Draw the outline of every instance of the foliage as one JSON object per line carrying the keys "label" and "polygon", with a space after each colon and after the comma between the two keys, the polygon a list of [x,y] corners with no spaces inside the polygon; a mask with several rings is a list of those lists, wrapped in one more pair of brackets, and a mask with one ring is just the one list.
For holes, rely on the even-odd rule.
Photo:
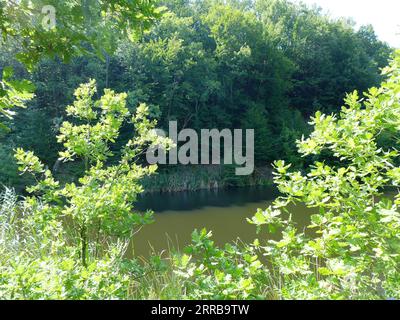
{"label": "foliage", "polygon": [[[0,113],[8,118],[14,115],[11,107],[24,105],[32,97],[33,83],[37,88],[36,97],[9,127],[13,130],[0,145],[0,182],[17,186],[29,181],[28,197],[19,198],[7,187],[0,199],[0,299],[102,299],[127,298],[250,299],[267,298],[290,299],[399,299],[400,196],[387,197],[387,186],[399,187],[400,173],[397,146],[400,120],[400,52],[385,72],[388,78],[380,88],[371,88],[362,100],[356,92],[349,95],[339,115],[332,114],[346,92],[357,88],[363,91],[382,80],[377,70],[385,65],[391,49],[377,39],[372,28],[367,26],[357,31],[351,21],[330,19],[319,10],[283,0],[264,1],[164,1],[170,11],[162,16],[152,1],[18,1],[0,0],[1,67],[12,64],[13,68],[3,68],[0,86]],[[143,265],[124,258],[129,239],[143,226],[152,221],[151,212],[139,213],[133,204],[143,190],[141,181],[155,172],[156,166],[144,166],[142,156],[149,145],[157,144],[169,149],[171,141],[156,136],[152,130],[157,123],[152,117],[159,117],[165,130],[168,120],[177,120],[181,127],[256,128],[257,164],[265,164],[278,157],[290,160],[299,171],[292,171],[286,161],[275,162],[275,181],[282,195],[266,210],[259,210],[250,221],[260,231],[267,226],[270,240],[217,247],[206,230],[192,232],[193,243],[182,256],[177,254],[166,262],[156,255]],[[164,187],[195,188],[212,184],[238,185],[246,183],[232,176],[234,165],[209,173],[191,171],[183,182],[181,171],[160,173],[158,183]],[[298,230],[288,206],[301,203],[315,210],[307,230]],[[56,28],[46,29],[41,23],[40,7],[46,4],[57,7]],[[292,141],[308,131],[303,118],[317,111],[311,122],[315,129],[308,138],[297,141],[302,160],[294,154]],[[114,87],[121,95],[107,88],[100,98],[93,80],[75,89],[75,101],[71,101],[72,88],[91,77],[99,78],[99,88]],[[17,148],[14,163],[9,154],[15,145],[37,149],[44,163],[32,152]],[[15,175],[15,166],[33,177],[25,181]],[[139,42],[115,41],[130,38],[148,28]],[[28,75],[10,56],[15,55],[32,74]],[[67,179],[58,179],[59,167]],[[16,81],[19,76],[30,80]],[[154,18],[161,18],[151,27]]]}
{"label": "foliage", "polygon": [[[0,31],[1,35],[0,44],[6,43],[10,38],[18,41],[19,51],[15,57],[26,66],[31,72],[43,57],[58,57],[65,61],[70,61],[72,57],[84,54],[89,55],[96,54],[100,57],[104,56],[105,52],[110,53],[114,51],[118,39],[125,38],[134,39],[157,19],[164,9],[156,7],[154,1],[136,1],[130,2],[118,0],[84,1],[62,1],[52,0],[20,1],[0,0]],[[0,83],[0,112],[9,118],[14,114],[9,110],[15,106],[25,106],[24,102],[32,98],[30,83],[25,80],[10,82],[9,78],[11,73],[10,69],[4,69],[3,78]]]}
{"label": "foliage", "polygon": [[[388,186],[399,187],[399,169],[395,164],[398,153],[395,147],[397,140],[388,148],[382,148],[378,143],[379,137],[385,132],[395,137],[399,129],[400,105],[400,51],[385,72],[388,78],[380,88],[371,88],[365,95],[365,99],[361,101],[356,91],[348,95],[339,116],[333,115],[325,115],[319,112],[312,118],[313,131],[308,139],[298,140],[298,148],[301,156],[321,155],[324,150],[328,151],[337,161],[335,165],[330,165],[322,161],[314,161],[307,174],[289,171],[290,166],[281,160],[275,163],[275,182],[282,194],[271,207],[260,211],[249,221],[259,227],[268,226],[271,232],[281,227],[281,237],[279,241],[271,240],[257,247],[267,256],[271,266],[270,270],[279,277],[281,285],[276,289],[280,297],[287,299],[377,299],[399,298],[400,275],[398,270],[400,237],[399,230],[399,194],[395,194],[394,199],[384,194]],[[312,215],[310,224],[306,230],[297,230],[287,205],[291,203],[303,203],[310,208],[318,208],[318,212]]]}
{"label": "foliage", "polygon": [[[21,40],[21,51],[17,58],[31,69],[38,63],[41,57],[46,56],[52,57],[57,56],[68,61],[71,57],[96,51],[99,55],[103,55],[102,49],[111,53],[118,37],[132,38],[149,27],[160,14],[162,9],[156,7],[154,1],[136,1],[130,2],[118,0],[84,1],[58,1],[54,0],[38,1],[18,1],[0,0],[0,27],[3,40],[14,36]],[[50,15],[46,9],[51,5],[55,10],[55,25],[49,24]]]}
{"label": "foliage", "polygon": [[[169,9],[135,42],[129,42],[114,28],[116,36],[105,32],[103,36],[110,36],[110,41],[98,41],[106,47],[114,36],[115,54],[107,53],[105,60],[90,54],[78,57],[73,53],[68,64],[63,57],[39,60],[31,75],[27,75],[13,59],[22,48],[17,38],[10,37],[0,50],[5,58],[0,57],[1,65],[13,65],[17,77],[29,78],[36,87],[36,98],[30,102],[27,110],[20,110],[14,123],[6,123],[12,130],[3,143],[11,147],[18,146],[35,150],[52,168],[57,162],[55,155],[59,150],[55,135],[66,115],[64,106],[70,103],[74,88],[91,78],[96,79],[100,90],[109,88],[128,93],[127,106],[131,111],[141,102],[145,102],[152,111],[157,109],[160,128],[168,129],[168,121],[177,119],[179,128],[257,128],[256,140],[257,148],[256,161],[258,166],[270,165],[273,160],[280,158],[302,166],[293,151],[293,141],[309,131],[304,118],[322,108],[326,112],[335,112],[345,93],[354,89],[364,90],[380,83],[379,67],[384,67],[392,49],[377,39],[371,27],[365,27],[357,31],[351,22],[331,19],[321,11],[284,1],[229,1],[225,3],[218,1],[166,1],[162,3]],[[68,179],[74,173],[61,168],[55,175],[60,180]],[[80,18],[77,26],[90,24],[89,33],[101,21],[86,21]],[[120,138],[128,139],[129,131],[123,126]],[[6,176],[0,178],[3,182],[11,179]],[[172,173],[161,167],[159,172]],[[56,32],[41,30],[46,38],[48,32]],[[75,13],[80,14],[79,3]],[[73,30],[86,32],[79,27]]]}
{"label": "foliage", "polygon": [[350,92],[356,89],[363,91],[374,85],[378,85],[382,79],[377,71],[387,65],[387,60],[392,51],[388,45],[380,42],[371,26],[364,26],[355,32],[355,24],[352,20],[343,18],[335,20],[331,19],[318,7],[308,7],[304,4],[297,4],[284,0],[257,0],[255,4],[256,10],[260,15],[266,29],[273,41],[294,64],[295,70],[292,76],[292,86],[289,93],[291,106],[299,110],[308,117],[318,110],[326,112],[337,112],[346,92]]}
{"label": "foliage", "polygon": [[[82,264],[87,267],[89,257],[98,255],[100,249],[105,249],[103,244],[109,236],[130,238],[135,227],[151,222],[151,213],[142,214],[134,212],[133,204],[138,193],[143,192],[139,182],[144,176],[154,173],[156,166],[144,166],[138,163],[141,155],[151,143],[167,146],[171,143],[169,139],[160,138],[152,131],[157,121],[147,119],[149,109],[143,104],[138,106],[135,115],[131,116],[126,106],[126,94],[117,94],[107,88],[98,102],[91,100],[96,91],[95,81],[90,82],[80,86],[75,92],[76,101],[66,109],[69,116],[76,118],[77,124],[66,121],[61,126],[58,140],[64,145],[64,150],[60,152],[60,159],[64,161],[79,159],[84,163],[85,171],[78,181],[61,185],[32,152],[26,152],[18,148],[15,156],[22,172],[33,174],[36,178],[37,184],[30,187],[26,191],[37,195],[26,199],[28,205],[36,207],[40,201],[46,203],[46,210],[41,209],[43,222],[64,217],[71,219],[73,228],[71,233],[77,235],[76,244],[80,243]],[[121,126],[128,120],[133,124],[135,137],[129,140],[121,152],[118,160],[114,159],[115,165],[106,165],[106,161],[115,154],[109,147],[118,137]]]}
{"label": "foliage", "polygon": [[270,138],[274,135],[272,135],[271,127],[264,109],[261,105],[254,105],[249,108],[246,113],[243,120],[243,127],[246,129],[254,129],[254,156],[257,160],[257,164],[268,164],[268,160],[272,158],[276,147],[274,149],[274,141]]}
{"label": "foliage", "polygon": [[[32,95],[33,87],[32,83],[26,80],[12,80],[13,70],[10,66],[3,69],[2,78],[0,82],[0,117],[5,117],[9,119],[13,117],[15,113],[11,109],[15,107],[25,107],[25,102],[33,98],[33,93]],[[0,129],[8,129],[4,124],[0,123]]]}
{"label": "foliage", "polygon": [[188,299],[253,299],[258,297],[264,286],[260,286],[257,282],[263,279],[262,264],[259,260],[257,255],[250,247],[244,250],[235,245],[227,244],[221,249],[217,247],[211,239],[212,234],[204,229],[200,231],[195,230],[192,234],[192,245],[186,248],[187,253],[181,256],[176,259],[176,273],[185,287]]}
{"label": "foliage", "polygon": [[13,152],[12,148],[8,146],[1,143],[0,144],[0,161],[2,164],[0,168],[0,174],[2,177],[2,183],[4,183],[4,185],[9,185],[18,186],[20,183],[20,177],[18,174],[18,168],[13,158]]}
{"label": "foliage", "polygon": [[34,207],[25,202],[21,202],[11,189],[5,189],[1,196],[0,205],[0,299],[114,299],[126,297],[129,287],[129,279],[126,273],[121,272],[121,248],[116,246],[100,259],[94,260],[86,267],[79,263],[74,248],[68,244],[68,238],[64,231],[60,220],[49,220],[42,225],[43,215],[48,209],[48,205],[41,203]]}
{"label": "foliage", "polygon": [[[62,123],[58,140],[63,143],[64,149],[59,155],[64,162],[82,159],[85,165],[85,172],[77,181],[63,185],[54,179],[53,175],[33,153],[17,149],[15,155],[21,172],[32,174],[37,182],[26,190],[33,195],[21,200],[8,188],[2,195],[0,213],[0,299],[107,299],[126,298],[130,293],[132,281],[130,274],[141,271],[131,262],[125,262],[124,255],[129,241],[136,229],[151,221],[151,211],[144,214],[135,212],[133,205],[137,195],[143,190],[139,183],[143,176],[152,174],[157,167],[140,165],[140,156],[152,143],[169,148],[172,142],[168,139],[157,136],[153,131],[157,121],[148,118],[149,109],[142,103],[132,116],[126,107],[126,94],[117,94],[110,90],[105,90],[104,94],[97,102],[92,99],[96,91],[95,80],[78,87],[75,93],[76,101],[67,108],[67,113],[74,118],[74,123],[66,121]],[[127,122],[131,122],[133,137],[126,143],[114,165],[105,165],[106,160],[114,155],[110,145],[118,138],[120,127]]]}

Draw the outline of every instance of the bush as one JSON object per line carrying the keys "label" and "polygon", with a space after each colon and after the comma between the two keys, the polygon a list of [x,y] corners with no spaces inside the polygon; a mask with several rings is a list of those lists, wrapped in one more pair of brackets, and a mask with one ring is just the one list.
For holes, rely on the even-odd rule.
{"label": "bush", "polygon": [[[60,153],[60,159],[66,161],[80,160],[84,163],[85,171],[78,181],[62,185],[32,152],[17,149],[15,155],[20,171],[34,176],[36,183],[26,189],[31,195],[19,201],[14,193],[7,188],[2,197],[0,217],[0,298],[7,299],[105,299],[124,298],[128,296],[130,279],[128,270],[124,267],[123,258],[127,246],[133,232],[145,224],[151,222],[151,211],[144,214],[135,211],[133,206],[137,195],[143,190],[140,184],[141,178],[156,171],[156,166],[144,166],[140,164],[140,155],[153,143],[169,147],[170,141],[154,134],[152,130],[157,122],[148,118],[148,108],[144,105],[138,106],[136,114],[131,115],[125,105],[126,94],[117,94],[110,90],[105,90],[105,94],[97,101],[92,100],[96,90],[95,81],[82,85],[75,91],[76,101],[67,108],[68,115],[74,118],[74,123],[65,121],[62,125],[58,139],[63,143],[65,150]],[[115,165],[107,165],[106,160],[114,156],[110,146],[118,137],[121,126],[128,121],[132,124],[135,135],[120,152],[120,159],[114,161]]]}
{"label": "bush", "polygon": [[[398,268],[400,261],[400,215],[399,211],[400,193],[388,197],[387,187],[398,187],[400,183],[400,168],[395,165],[399,155],[396,147],[398,140],[392,141],[391,147],[382,147],[378,142],[381,135],[396,137],[400,128],[400,51],[385,72],[389,79],[379,88],[371,88],[362,101],[356,92],[348,95],[339,116],[318,113],[311,119],[314,130],[308,139],[298,141],[298,150],[303,157],[311,155],[319,157],[326,152],[336,160],[332,166],[321,160],[313,162],[306,174],[289,170],[290,166],[283,161],[276,162],[274,180],[282,194],[268,209],[260,211],[249,221],[259,227],[267,225],[270,231],[281,230],[281,241],[270,240],[258,249],[269,258],[268,272],[275,274],[280,285],[274,289],[283,299],[377,299],[400,298],[400,273]],[[306,230],[298,230],[292,219],[288,204],[304,203],[308,208],[318,208],[318,213],[311,216],[311,223]]]}
{"label": "bush", "polygon": [[192,238],[193,244],[186,248],[186,254],[176,258],[176,268],[175,272],[179,277],[186,290],[186,298],[193,299],[253,299],[263,297],[264,293],[263,288],[267,287],[267,282],[262,283],[261,279],[264,280],[262,269],[262,264],[259,260],[257,255],[251,247],[242,248],[238,246],[230,244],[226,244],[224,248],[217,248],[211,238],[212,234],[204,229],[200,231],[195,230],[192,234]]}
{"label": "bush", "polygon": [[6,188],[1,195],[0,204],[0,299],[114,299],[126,297],[129,287],[129,279],[128,274],[121,272],[121,245],[116,246],[100,259],[92,261],[86,268],[80,263],[74,247],[67,244],[67,237],[60,221],[49,221],[44,228],[39,222],[41,213],[46,211],[45,204],[39,204],[35,210],[19,201],[14,191]]}

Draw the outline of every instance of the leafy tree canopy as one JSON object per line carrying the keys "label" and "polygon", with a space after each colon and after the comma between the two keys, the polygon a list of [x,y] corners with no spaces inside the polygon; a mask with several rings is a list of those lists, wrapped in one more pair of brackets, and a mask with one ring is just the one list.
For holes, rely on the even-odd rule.
{"label": "leafy tree canopy", "polygon": [[[156,6],[154,1],[140,0],[131,1],[117,0],[96,0],[68,1],[48,0],[26,1],[0,0],[0,27],[1,37],[0,44],[6,43],[8,39],[13,38],[18,42],[19,52],[14,56],[25,65],[28,70],[32,70],[43,57],[58,57],[65,61],[70,61],[72,57],[84,54],[96,54],[101,58],[105,52],[112,53],[116,48],[117,40],[123,38],[134,39],[141,32],[149,27],[160,15],[163,9]],[[10,117],[14,114],[9,110],[16,106],[23,107],[25,101],[31,98],[32,87],[27,81],[10,83],[9,79],[11,70],[3,71],[3,77],[0,83],[0,113],[4,116]]]}

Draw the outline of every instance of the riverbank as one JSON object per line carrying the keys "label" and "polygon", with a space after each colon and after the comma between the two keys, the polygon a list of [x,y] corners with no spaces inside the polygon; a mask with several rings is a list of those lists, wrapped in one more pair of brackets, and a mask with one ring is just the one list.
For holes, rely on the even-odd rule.
{"label": "riverbank", "polygon": [[252,175],[244,176],[239,176],[235,175],[235,166],[209,165],[199,165],[197,166],[185,166],[161,167],[154,176],[146,177],[142,182],[145,193],[166,193],[186,191],[221,189],[232,187],[257,186],[268,186],[272,185],[272,169],[268,167],[260,167],[255,169]]}

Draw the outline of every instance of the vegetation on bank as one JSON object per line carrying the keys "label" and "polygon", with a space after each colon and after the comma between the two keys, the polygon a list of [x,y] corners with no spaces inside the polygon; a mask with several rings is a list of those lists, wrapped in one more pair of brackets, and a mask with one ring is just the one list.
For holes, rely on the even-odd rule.
{"label": "vegetation on bank", "polygon": [[206,189],[210,190],[234,187],[255,186],[265,186],[272,185],[272,170],[268,167],[260,168],[256,168],[253,174],[246,176],[239,176],[235,175],[235,165],[199,165],[197,166],[180,166],[167,170],[158,170],[154,175],[146,177],[141,181],[145,193],[158,192],[171,192],[192,191]]}
{"label": "vegetation on bank", "polygon": [[[318,11],[284,1],[167,1],[168,10],[153,27],[146,29],[161,11],[150,1],[136,2],[137,7],[131,7],[124,1],[97,1],[86,7],[67,1],[62,5],[61,29],[44,30],[25,17],[38,9],[30,2],[21,2],[21,14],[4,0],[0,0],[0,27],[2,34],[3,61],[19,50],[18,58],[32,74],[27,75],[21,65],[15,62],[15,74],[29,76],[38,88],[36,101],[12,121],[1,118],[2,123],[13,131],[2,139],[0,152],[2,181],[15,181],[15,186],[27,185],[24,196],[4,187],[0,199],[0,299],[7,299],[323,299],[400,299],[400,196],[389,199],[383,194],[387,187],[399,188],[400,176],[398,144],[400,124],[400,50],[383,72],[384,79],[380,87],[372,86],[382,78],[376,72],[392,51],[377,39],[369,27],[356,32],[350,22],[330,20]],[[195,230],[192,234],[192,244],[182,252],[170,252],[168,257],[155,255],[145,262],[126,258],[128,241],[153,219],[151,212],[141,213],[134,208],[137,195],[142,192],[144,177],[154,174],[157,168],[143,162],[143,154],[149,146],[162,145],[167,149],[173,147],[172,142],[153,133],[158,117],[163,122],[173,119],[193,128],[233,126],[256,128],[257,159],[263,163],[281,155],[287,159],[274,162],[274,180],[281,194],[269,208],[258,210],[248,222],[254,225],[259,237],[251,243],[228,243],[221,247],[215,246],[210,230]],[[0,113],[13,118],[14,106],[24,106],[31,97],[31,83],[14,80],[11,68],[2,71],[0,98]],[[315,210],[308,228],[299,230],[288,205],[300,203]],[[95,51],[105,58],[105,64],[96,58],[80,58],[65,66],[41,59],[57,55],[65,60]],[[98,90],[95,81],[80,81],[87,76],[79,72],[83,65],[105,80]],[[335,112],[343,93],[356,87],[366,91],[362,96],[355,91],[346,97],[345,106]],[[82,13],[98,13],[89,28],[85,28]],[[23,180],[4,171],[15,167],[30,179]],[[303,117],[311,114],[312,132],[306,135]],[[142,39],[131,44],[126,39],[144,31]],[[40,157],[23,147],[30,143],[40,150]],[[136,86],[118,92],[103,87],[127,88],[131,80]],[[123,41],[111,46],[115,29]],[[225,176],[227,183],[237,183],[228,172]],[[100,38],[94,37],[97,25],[101,26]],[[297,145],[298,155],[290,149]],[[71,82],[62,82],[64,75]]]}
{"label": "vegetation on bank", "polygon": [[[121,9],[109,14],[110,21],[97,28],[99,21],[76,18],[73,26],[70,17],[81,12],[79,6],[72,11],[68,6],[57,8],[58,15],[65,15],[66,21],[58,20],[67,27],[49,32],[36,28],[33,39],[24,39],[33,43],[24,57],[34,56],[37,62],[30,75],[16,58],[22,49],[19,44],[22,40],[16,35],[0,45],[0,67],[13,65],[15,77],[29,79],[36,88],[35,98],[28,103],[26,109],[12,109],[18,112],[12,121],[1,118],[12,131],[0,139],[0,182],[21,191],[31,182],[19,176],[11,151],[18,147],[33,150],[49,168],[58,167],[54,175],[60,180],[69,182],[84,171],[83,163],[68,165],[57,163],[59,147],[56,136],[62,122],[67,119],[64,106],[72,103],[74,90],[90,78],[96,79],[100,93],[105,88],[127,93],[127,107],[132,112],[141,103],[147,103],[153,116],[159,117],[159,126],[168,132],[168,120],[178,121],[178,131],[184,128],[255,129],[255,157],[257,168],[264,168],[277,159],[283,159],[301,167],[307,164],[296,155],[294,141],[310,131],[307,120],[315,111],[338,112],[345,93],[357,89],[361,91],[381,83],[380,68],[386,66],[392,50],[377,38],[371,26],[365,26],[357,30],[350,20],[330,18],[318,9],[293,4],[286,0],[224,1],[215,0],[205,1],[166,0],[159,3],[167,8],[161,16],[153,5],[143,11],[147,21],[154,21],[145,31],[139,33],[140,23],[124,26],[125,17],[130,14]],[[168,166],[159,168],[160,185],[168,180],[174,181],[181,169],[180,165],[175,172]],[[123,145],[131,135],[128,127],[122,127],[119,144]],[[78,51],[73,45],[81,38],[87,39],[83,46],[98,48]],[[199,174],[196,169],[191,173],[197,177],[211,174],[210,179],[203,178],[205,185],[213,180],[213,173],[206,170]],[[128,41],[125,33],[138,34],[138,41]],[[65,32],[67,39],[53,35]],[[34,55],[29,52],[35,48],[41,49]],[[124,14],[123,21],[112,18]],[[58,46],[50,47],[54,37]],[[166,182],[166,189],[172,189],[170,182]],[[122,22],[122,26],[106,25]],[[137,28],[132,31],[123,31],[130,27]],[[94,2],[106,5],[109,1]],[[34,3],[40,8],[40,0]],[[68,54],[69,60],[63,59]]]}
{"label": "vegetation on bank", "polygon": [[[148,130],[156,124],[147,119],[147,110],[143,105],[132,119],[137,134],[126,146],[118,165],[106,166],[105,159],[113,155],[107,145],[115,139],[124,119],[129,119],[124,102],[125,96],[106,91],[99,103],[92,103],[93,83],[81,86],[76,92],[77,101],[68,108],[68,113],[82,120],[94,120],[89,124],[73,125],[67,121],[63,124],[59,138],[66,149],[59,154],[68,161],[77,156],[86,156],[88,165],[78,184],[60,185],[31,152],[17,151],[16,155],[21,171],[36,174],[38,183],[28,189],[32,196],[19,200],[12,191],[6,190],[2,196],[0,220],[1,241],[0,278],[0,297],[11,299],[111,299],[115,298],[244,299],[399,299],[400,279],[399,264],[400,232],[399,194],[392,200],[383,196],[386,186],[399,187],[400,171],[397,162],[399,156],[396,146],[400,122],[400,51],[384,71],[388,78],[379,88],[372,87],[361,101],[357,92],[348,95],[339,115],[317,112],[310,123],[315,127],[310,136],[297,141],[299,155],[318,157],[305,173],[290,170],[290,165],[282,161],[275,162],[275,181],[282,195],[266,210],[259,209],[249,221],[257,227],[260,237],[250,244],[227,244],[222,248],[216,247],[209,232],[205,230],[192,232],[193,244],[182,253],[173,253],[168,261],[156,256],[144,265],[124,258],[127,235],[132,236],[133,227],[148,223],[149,215],[132,214],[132,197],[141,190],[137,182],[142,174],[154,172],[135,163],[135,157],[145,143],[163,143]],[[297,230],[287,206],[292,203],[301,203],[320,212],[311,216],[311,224],[304,230]],[[261,232],[279,233],[280,240],[263,240]],[[72,218],[72,224],[65,223],[65,218]],[[388,140],[393,142],[391,147],[385,147]],[[269,260],[263,263],[262,256]]]}

